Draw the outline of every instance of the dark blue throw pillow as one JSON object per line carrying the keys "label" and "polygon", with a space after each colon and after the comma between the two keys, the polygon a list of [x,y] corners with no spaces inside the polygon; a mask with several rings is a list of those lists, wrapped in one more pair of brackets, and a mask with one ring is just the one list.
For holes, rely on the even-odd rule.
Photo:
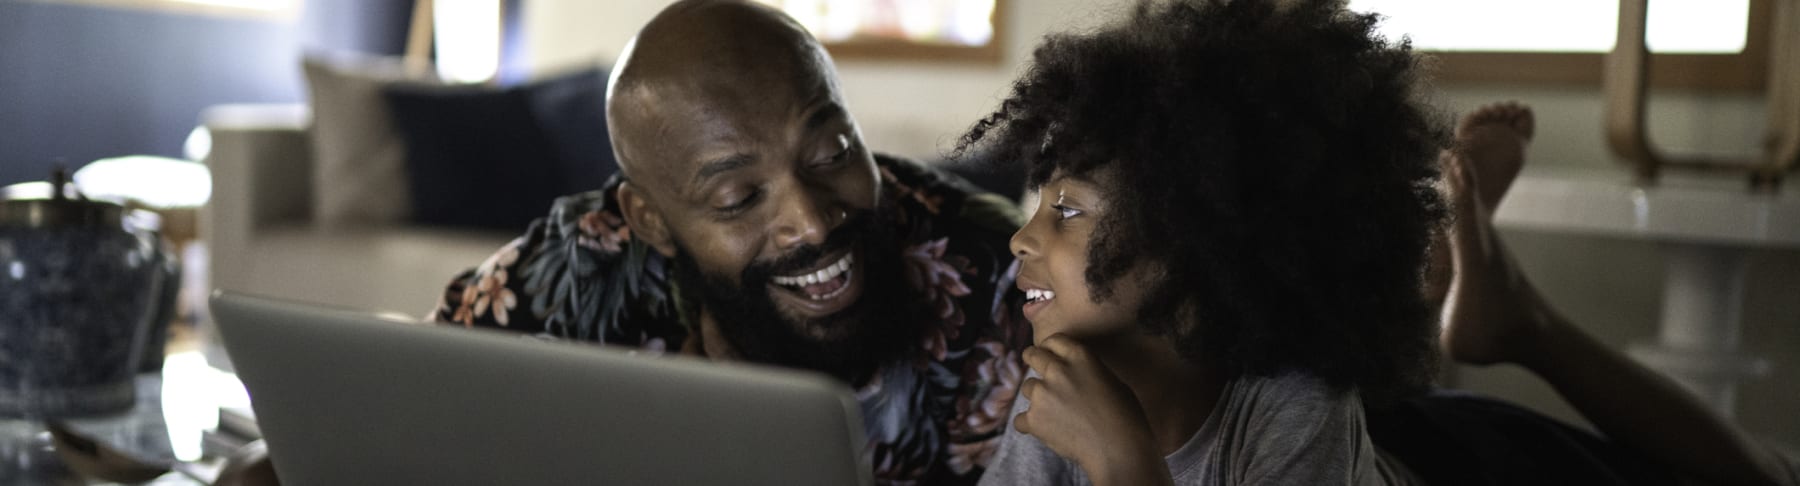
{"label": "dark blue throw pillow", "polygon": [[532,111],[540,125],[547,133],[559,155],[558,168],[567,185],[566,194],[599,189],[617,170],[605,119],[605,89],[608,77],[606,71],[599,69],[589,69],[533,83],[525,88]]}
{"label": "dark blue throw pillow", "polygon": [[595,189],[616,169],[604,121],[604,72],[590,70],[502,90],[480,86],[421,86],[400,84],[388,87],[385,92],[396,129],[407,144],[407,174],[414,222],[431,225],[475,227],[522,231],[531,220],[546,215],[555,197]]}

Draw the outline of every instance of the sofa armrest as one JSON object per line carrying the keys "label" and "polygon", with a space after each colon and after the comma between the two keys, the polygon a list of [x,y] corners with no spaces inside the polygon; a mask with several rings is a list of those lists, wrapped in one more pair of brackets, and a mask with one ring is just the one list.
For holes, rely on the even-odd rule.
{"label": "sofa armrest", "polygon": [[204,111],[202,119],[212,138],[212,149],[206,160],[215,181],[212,201],[220,216],[227,218],[219,223],[245,224],[249,228],[272,222],[302,222],[310,219],[312,188],[312,147],[306,131],[310,116],[305,106],[298,104],[242,104],[215,106]]}
{"label": "sofa armrest", "polygon": [[[304,104],[238,104],[210,107],[201,114],[202,123],[211,135],[212,147],[204,161],[211,172],[213,189],[210,201],[201,211],[201,234],[211,253],[212,269],[231,268],[254,256],[249,251],[259,229],[275,225],[304,224],[310,217],[312,186],[312,150],[307,131],[310,116]],[[214,286],[230,283],[215,279]]]}

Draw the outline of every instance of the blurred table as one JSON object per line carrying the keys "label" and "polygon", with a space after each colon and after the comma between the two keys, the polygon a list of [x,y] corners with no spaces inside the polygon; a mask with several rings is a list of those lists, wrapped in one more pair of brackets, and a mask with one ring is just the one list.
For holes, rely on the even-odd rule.
{"label": "blurred table", "polygon": [[1636,345],[1629,350],[1632,357],[1678,380],[1725,417],[1733,414],[1738,383],[1767,374],[1770,365],[1764,359],[1741,352],[1742,305],[1749,254],[1758,250],[1800,250],[1800,190],[1751,191],[1743,174],[1704,174],[1669,171],[1654,185],[1639,185],[1628,171],[1587,169],[1533,170],[1522,172],[1495,213],[1495,224],[1504,228],[1604,236],[1659,242],[1668,261],[1657,341]]}
{"label": "blurred table", "polygon": [[[224,458],[244,440],[221,424],[222,410],[239,425],[252,418],[247,393],[235,376],[208,365],[197,349],[191,331],[175,336],[161,373],[143,373],[136,378],[137,402],[130,411],[116,415],[62,420],[70,431],[148,463],[166,464],[181,461],[192,463],[195,471],[216,476]],[[48,434],[39,422],[0,419],[0,484],[25,486],[32,485],[113,484],[79,476],[67,468],[49,446]],[[178,472],[170,472],[146,484],[155,485],[203,485],[207,483]]]}

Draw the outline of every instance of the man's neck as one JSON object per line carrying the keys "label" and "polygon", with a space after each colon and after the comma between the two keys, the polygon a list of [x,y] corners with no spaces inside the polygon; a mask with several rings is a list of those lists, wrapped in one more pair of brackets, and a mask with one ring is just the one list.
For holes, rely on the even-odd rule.
{"label": "man's neck", "polygon": [[1213,371],[1182,358],[1166,336],[1152,336],[1137,331],[1126,335],[1095,340],[1089,344],[1101,361],[1132,390],[1145,414],[1158,450],[1166,456],[1181,448],[1206,423],[1224,387],[1224,380]]}
{"label": "man's neck", "polygon": [[738,360],[740,356],[735,349],[731,347],[720,331],[717,321],[709,311],[702,310],[699,314],[699,332],[691,335],[688,343],[684,343],[682,352],[686,354],[702,356],[710,359],[723,361]]}

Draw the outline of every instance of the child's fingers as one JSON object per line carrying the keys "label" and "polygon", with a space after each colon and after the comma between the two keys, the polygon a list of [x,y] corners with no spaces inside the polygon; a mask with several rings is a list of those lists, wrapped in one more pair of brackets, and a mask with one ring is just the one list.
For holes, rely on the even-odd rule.
{"label": "child's fingers", "polygon": [[1039,376],[1048,379],[1059,379],[1062,375],[1062,369],[1063,360],[1052,352],[1039,346],[1034,346],[1025,349],[1021,354],[1022,361],[1031,369],[1037,372]]}
{"label": "child's fingers", "polygon": [[1021,433],[1034,436],[1033,417],[1039,415],[1040,409],[1046,402],[1038,399],[1042,398],[1048,400],[1054,397],[1040,397],[1046,385],[1042,379],[1036,378],[1028,378],[1022,383],[1020,391],[1021,395],[1028,403],[1026,408],[1013,418],[1013,427]]}
{"label": "child's fingers", "polygon": [[1081,362],[1087,361],[1087,353],[1085,347],[1076,340],[1064,334],[1058,333],[1047,338],[1034,347],[1043,348],[1065,360]]}
{"label": "child's fingers", "polygon": [[1034,400],[1034,395],[1043,384],[1042,380],[1035,378],[1027,378],[1021,387],[1021,395],[1028,400]]}
{"label": "child's fingers", "polygon": [[1013,418],[1013,425],[1016,430],[1023,434],[1030,435],[1034,434],[1031,425],[1031,411],[1028,407],[1026,410],[1021,412]]}

